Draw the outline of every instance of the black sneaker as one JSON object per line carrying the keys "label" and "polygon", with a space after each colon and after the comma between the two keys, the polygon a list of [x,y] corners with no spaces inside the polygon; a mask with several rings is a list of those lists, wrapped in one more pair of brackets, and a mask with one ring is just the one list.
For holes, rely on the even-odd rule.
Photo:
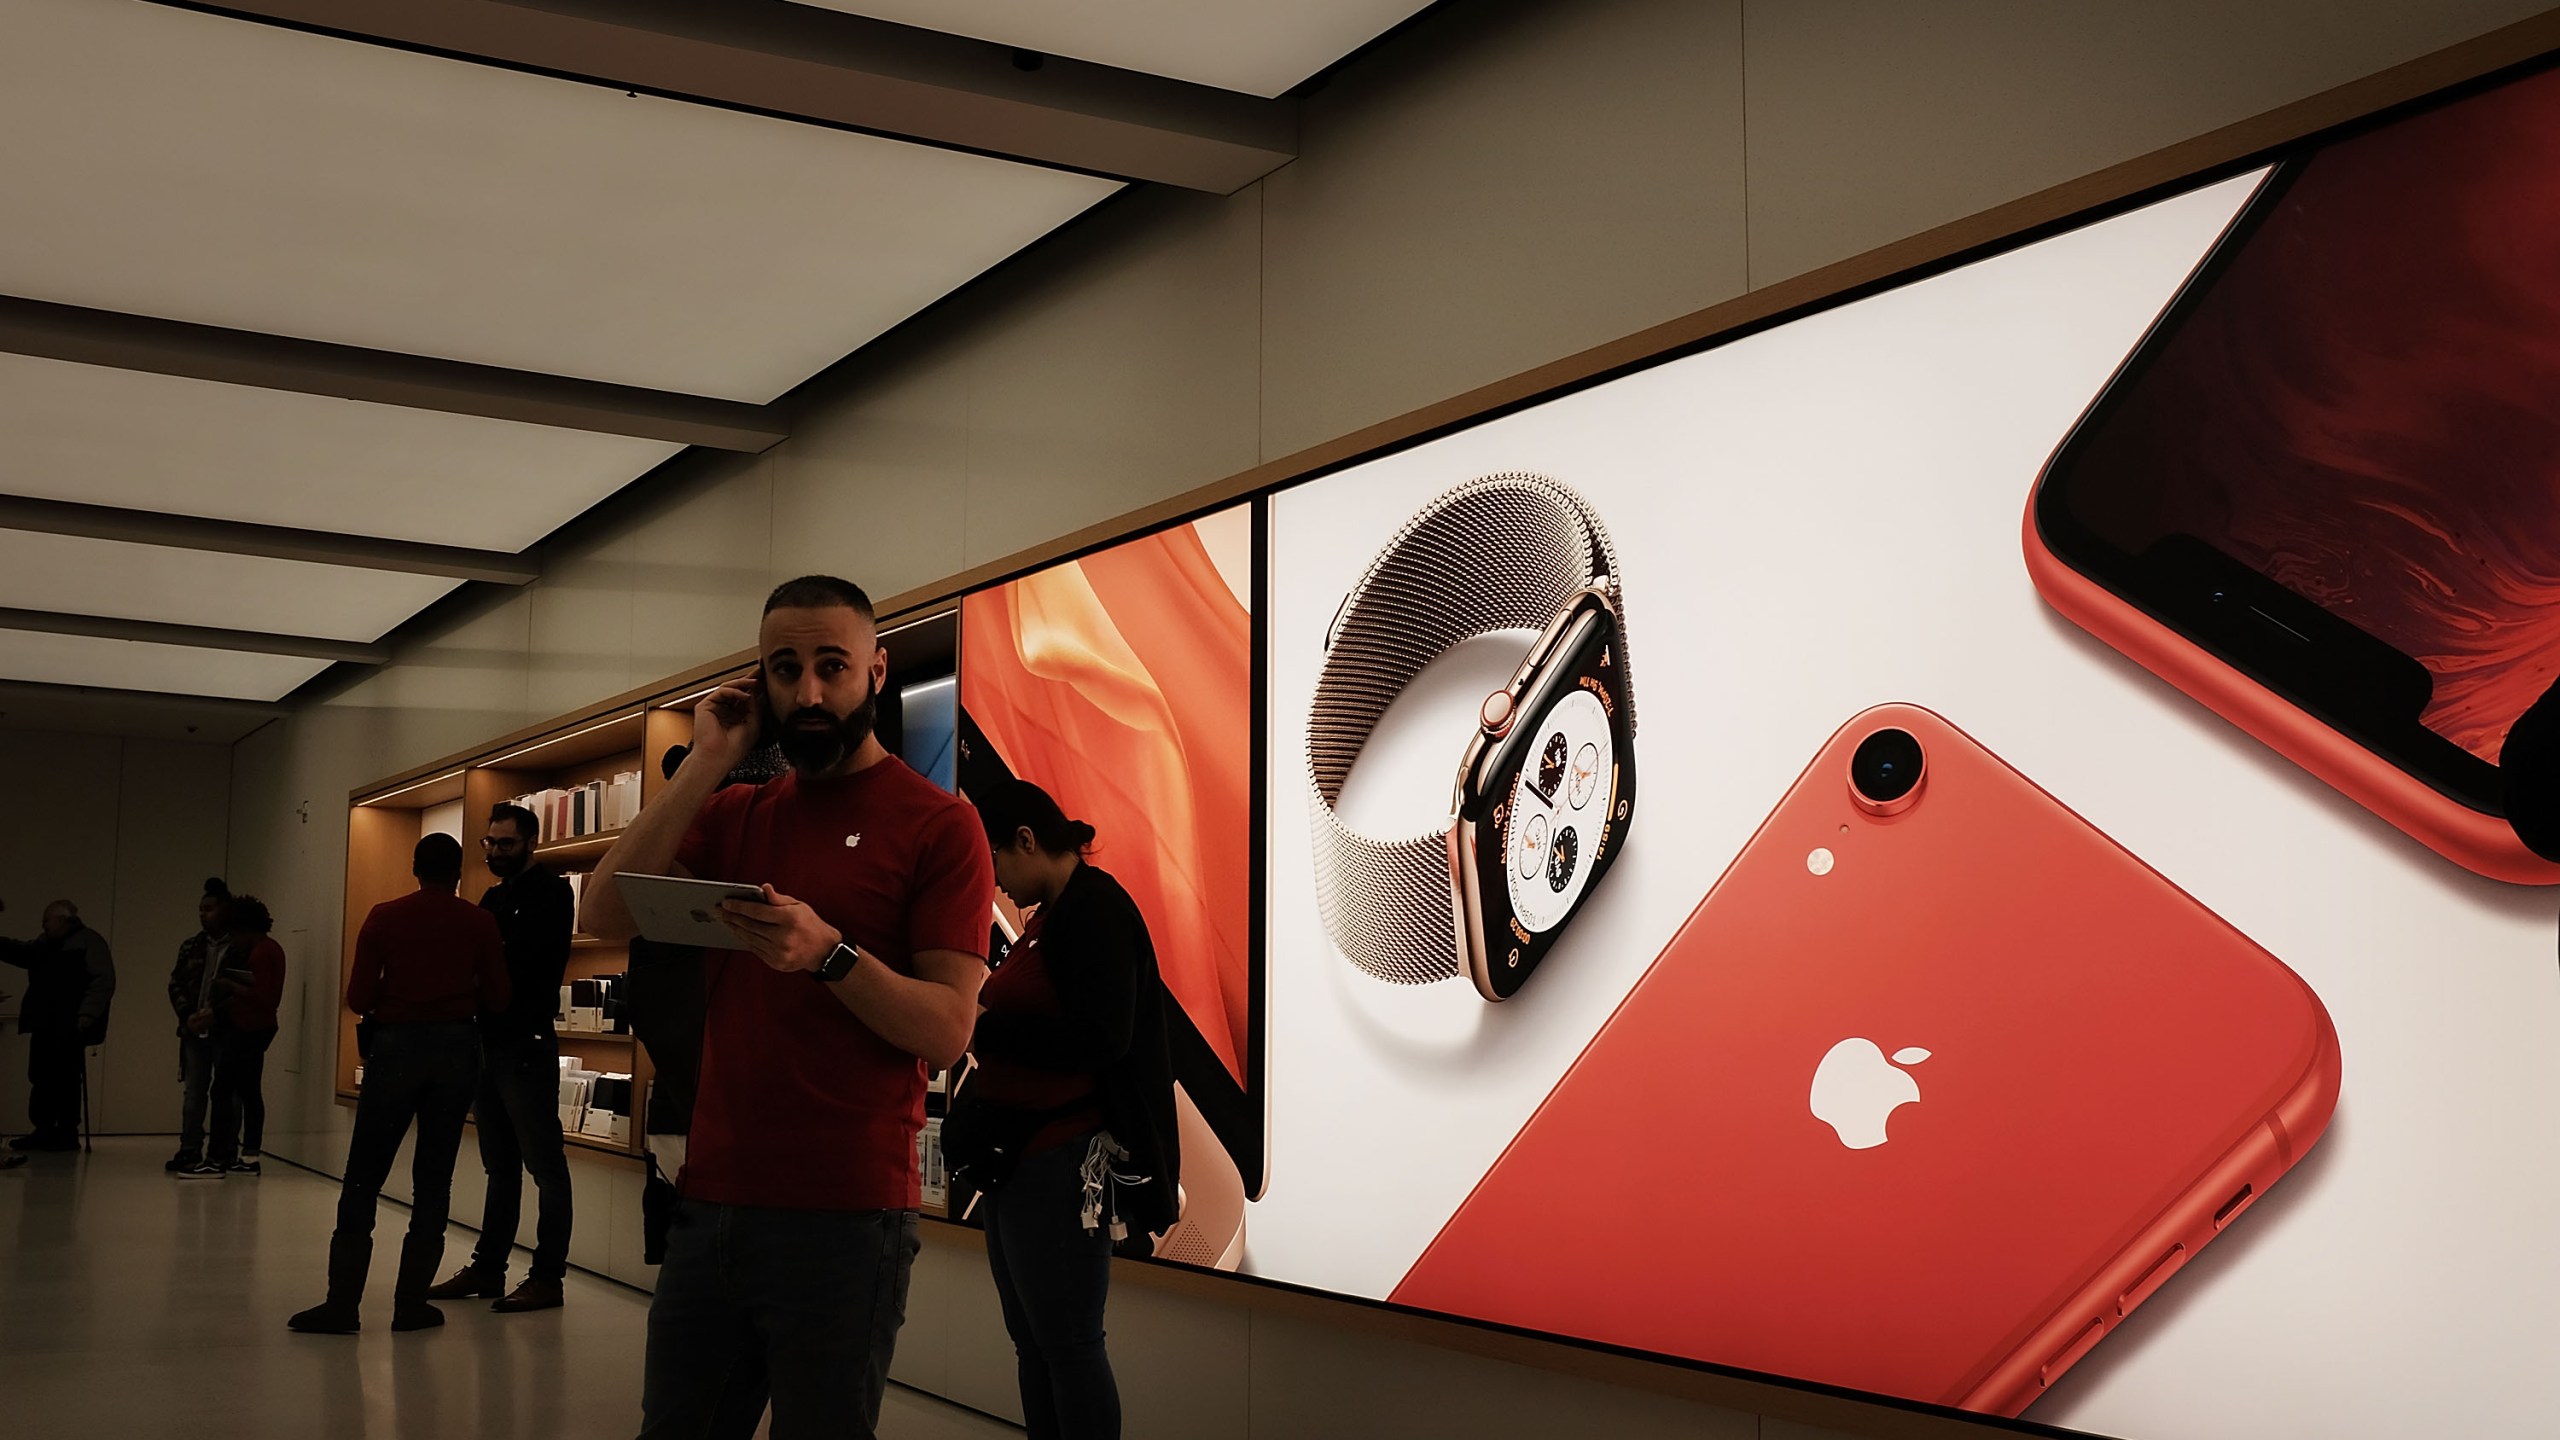
{"label": "black sneaker", "polygon": [[245,1176],[254,1178],[262,1174],[261,1162],[258,1156],[246,1155],[232,1162],[227,1168],[228,1174]]}
{"label": "black sneaker", "polygon": [[422,1300],[396,1301],[391,1328],[394,1332],[411,1332],[439,1327],[445,1324],[445,1316],[439,1308]]}
{"label": "black sneaker", "polygon": [[180,1173],[200,1163],[203,1157],[195,1152],[180,1150],[164,1164],[164,1171],[173,1174]]}
{"label": "black sneaker", "polygon": [[219,1179],[225,1177],[226,1171],[225,1166],[206,1160],[198,1160],[189,1166],[175,1172],[180,1179]]}

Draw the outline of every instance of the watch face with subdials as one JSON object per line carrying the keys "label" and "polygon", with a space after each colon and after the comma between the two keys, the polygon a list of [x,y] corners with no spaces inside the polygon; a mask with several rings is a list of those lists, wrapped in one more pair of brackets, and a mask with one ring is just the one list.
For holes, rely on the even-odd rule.
{"label": "watch face with subdials", "polygon": [[1473,904],[1461,907],[1474,921],[1478,984],[1500,999],[1517,992],[1579,908],[1621,847],[1634,800],[1634,768],[1624,673],[1615,618],[1606,606],[1592,604],[1570,623],[1551,658],[1522,695],[1509,734],[1485,755],[1459,819],[1471,828],[1474,854]]}

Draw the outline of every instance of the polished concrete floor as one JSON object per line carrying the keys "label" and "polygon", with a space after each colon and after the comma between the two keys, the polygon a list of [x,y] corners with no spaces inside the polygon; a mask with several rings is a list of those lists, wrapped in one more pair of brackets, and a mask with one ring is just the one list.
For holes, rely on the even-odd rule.
{"label": "polished concrete floor", "polygon": [[[442,1330],[396,1335],[388,1330],[390,1268],[408,1212],[385,1203],[362,1336],[322,1337],[288,1333],[284,1317],[321,1296],[336,1182],[271,1161],[264,1178],[182,1182],[161,1173],[169,1139],[103,1139],[91,1155],[39,1155],[0,1182],[0,1434],[221,1437],[472,1437],[476,1440],[626,1438],[636,1433],[646,1295],[573,1271],[564,1310],[498,1317],[479,1305],[450,1305]],[[997,1440],[1020,1430],[893,1386],[880,1427],[885,1440]],[[466,1254],[472,1235],[458,1227],[449,1233],[448,1256]]]}

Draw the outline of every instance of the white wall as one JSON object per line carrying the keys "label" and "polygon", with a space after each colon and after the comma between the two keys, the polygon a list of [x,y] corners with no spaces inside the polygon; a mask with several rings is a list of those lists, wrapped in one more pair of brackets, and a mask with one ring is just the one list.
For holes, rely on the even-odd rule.
{"label": "white wall", "polygon": [[[758,598],[779,577],[826,568],[890,595],[1604,341],[2263,111],[2538,12],[2539,0],[2158,0],[2106,7],[2033,0],[1477,0],[1445,6],[1310,98],[1300,159],[1232,198],[1138,190],[1101,208],[797,399],[794,438],[764,456],[705,459],[687,481],[556,546],[540,584],[489,601],[351,689],[242,741],[234,754],[233,878],[276,902],[280,928],[337,936],[348,789],[748,644]],[[1113,1314],[1134,1436],[1694,1434],[1793,1436],[1783,1425],[1127,1287]],[[935,1249],[920,1268],[900,1377],[1008,1413],[1011,1371],[983,1276],[962,1251]],[[347,1119],[328,1094],[335,970],[312,965],[278,1046],[270,1149],[336,1171]],[[579,1261],[637,1282],[635,1174],[580,1156]],[[476,1209],[477,1168],[465,1157],[455,1213]]]}
{"label": "white wall", "polygon": [[[91,1125],[97,1133],[176,1132],[180,1108],[174,1020],[163,987],[178,944],[197,929],[196,906],[204,878],[225,873],[228,849],[230,758],[223,746],[45,732],[0,731],[0,903],[0,932],[22,940],[36,934],[43,905],[70,898],[114,950],[119,979],[107,1041],[91,1065]],[[25,1130],[25,1044],[10,1027],[0,1038],[0,1132]],[[23,996],[25,972],[0,968],[0,991]],[[15,1014],[14,998],[0,1012]]]}

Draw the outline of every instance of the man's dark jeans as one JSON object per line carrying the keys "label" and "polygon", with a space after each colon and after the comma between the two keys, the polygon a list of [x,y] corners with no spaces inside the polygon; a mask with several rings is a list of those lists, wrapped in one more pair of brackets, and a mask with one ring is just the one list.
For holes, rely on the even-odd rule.
{"label": "man's dark jeans", "polygon": [[687,1199],[679,1205],[649,1313],[641,1440],[747,1440],[771,1399],[771,1440],[868,1440],[874,1436],[918,1242],[916,1212],[795,1210],[726,1206]]}
{"label": "man's dark jeans", "polygon": [[531,1173],[539,1205],[531,1280],[560,1280],[565,1274],[573,1225],[572,1186],[558,1110],[559,1083],[557,1038],[546,1036],[496,1042],[484,1047],[474,1109],[480,1154],[488,1182],[481,1234],[472,1263],[475,1269],[494,1275],[504,1272],[519,1227],[524,1174]]}
{"label": "man's dark jeans", "polygon": [[206,1156],[215,1163],[230,1165],[244,1154],[255,1155],[261,1151],[265,1110],[263,1099],[263,1069],[267,1051],[278,1034],[277,1028],[254,1031],[226,1029],[217,1033],[219,1046],[211,1089],[212,1133]]}
{"label": "man's dark jeans", "polygon": [[187,1035],[179,1037],[182,1108],[179,1153],[200,1159],[204,1153],[205,1138],[212,1079],[219,1043],[216,1037]]}
{"label": "man's dark jeans", "polygon": [[1024,1157],[1000,1186],[980,1199],[988,1256],[1006,1327],[1017,1352],[1018,1379],[1030,1440],[1117,1440],[1122,1425],[1119,1396],[1105,1349],[1105,1316],[1112,1248],[1107,1228],[1089,1232],[1082,1228],[1083,1171],[1090,1135]]}
{"label": "man's dark jeans", "polygon": [[85,1080],[85,1047],[77,1030],[47,1030],[29,1033],[29,1116],[32,1133],[53,1141],[75,1144],[79,1133]]}
{"label": "man's dark jeans", "polygon": [[412,1172],[412,1208],[394,1293],[400,1298],[417,1298],[434,1283],[443,1254],[452,1173],[478,1072],[478,1034],[472,1022],[380,1025],[369,1046],[330,1254],[329,1300],[350,1305],[359,1303],[369,1265],[378,1197],[413,1120],[418,1125]]}

